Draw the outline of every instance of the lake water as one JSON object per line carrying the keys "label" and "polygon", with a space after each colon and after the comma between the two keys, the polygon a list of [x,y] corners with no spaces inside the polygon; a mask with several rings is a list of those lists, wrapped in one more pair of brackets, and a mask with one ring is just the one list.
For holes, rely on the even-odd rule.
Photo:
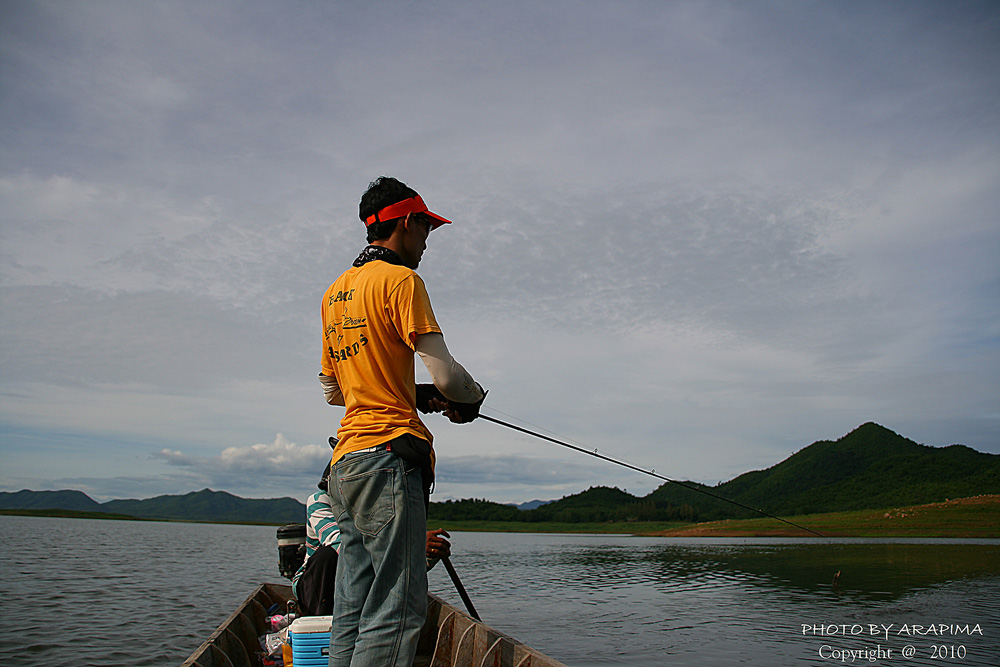
{"label": "lake water", "polygon": [[[573,667],[617,665],[814,665],[837,664],[997,666],[1000,662],[1000,540],[679,539],[614,536],[454,533],[452,561],[482,618],[494,627]],[[26,666],[178,666],[261,581],[279,581],[274,527],[16,517],[0,516],[0,618],[4,618],[0,664]],[[443,566],[430,572],[431,591],[462,607]],[[839,588],[831,583],[840,570]]]}

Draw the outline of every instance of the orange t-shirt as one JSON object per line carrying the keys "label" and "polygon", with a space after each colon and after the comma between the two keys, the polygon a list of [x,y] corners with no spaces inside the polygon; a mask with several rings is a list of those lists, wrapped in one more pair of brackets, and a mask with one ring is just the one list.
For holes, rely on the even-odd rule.
{"label": "orange t-shirt", "polygon": [[414,347],[417,335],[441,331],[435,319],[423,281],[412,269],[382,261],[371,261],[359,267],[353,267],[340,276],[324,294],[321,311],[324,335],[321,366],[323,374],[336,377],[344,397],[346,411],[338,431],[338,443],[333,453],[334,463],[348,453],[379,445],[407,433],[432,443],[432,435],[420,419],[415,406]]}

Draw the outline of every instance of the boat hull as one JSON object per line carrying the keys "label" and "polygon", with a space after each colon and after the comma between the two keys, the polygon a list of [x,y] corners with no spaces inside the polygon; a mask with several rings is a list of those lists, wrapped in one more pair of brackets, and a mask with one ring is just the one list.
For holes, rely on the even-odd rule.
{"label": "boat hull", "polygon": [[[435,595],[429,595],[427,618],[420,637],[414,667],[567,667],[562,663],[554,660],[474,619]],[[260,667],[256,655],[260,650],[259,637],[267,631],[266,610],[276,603],[283,608],[292,595],[291,586],[266,583],[260,585],[218,629],[183,663],[181,667]]]}

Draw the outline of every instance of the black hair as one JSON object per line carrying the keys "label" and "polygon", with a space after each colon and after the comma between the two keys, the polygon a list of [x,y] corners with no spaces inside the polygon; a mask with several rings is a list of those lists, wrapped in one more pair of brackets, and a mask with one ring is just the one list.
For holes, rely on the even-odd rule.
{"label": "black hair", "polygon": [[[393,177],[381,176],[369,184],[368,188],[362,196],[359,206],[359,217],[364,223],[371,216],[386,207],[412,197],[418,196],[418,193]],[[376,240],[389,238],[395,229],[398,218],[390,220],[380,221],[367,226],[367,242],[371,243]]]}

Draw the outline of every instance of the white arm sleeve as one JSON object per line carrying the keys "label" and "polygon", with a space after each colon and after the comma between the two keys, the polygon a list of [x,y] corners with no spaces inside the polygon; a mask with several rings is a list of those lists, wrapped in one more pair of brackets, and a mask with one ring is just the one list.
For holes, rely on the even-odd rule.
{"label": "white arm sleeve", "polygon": [[323,388],[325,397],[327,402],[332,405],[345,406],[345,400],[341,389],[335,377],[326,375],[319,373],[319,380]]}
{"label": "white arm sleeve", "polygon": [[484,395],[482,389],[465,369],[453,358],[446,345],[443,334],[434,332],[418,335],[415,348],[430,374],[433,383],[447,399],[460,403],[477,403]]}

